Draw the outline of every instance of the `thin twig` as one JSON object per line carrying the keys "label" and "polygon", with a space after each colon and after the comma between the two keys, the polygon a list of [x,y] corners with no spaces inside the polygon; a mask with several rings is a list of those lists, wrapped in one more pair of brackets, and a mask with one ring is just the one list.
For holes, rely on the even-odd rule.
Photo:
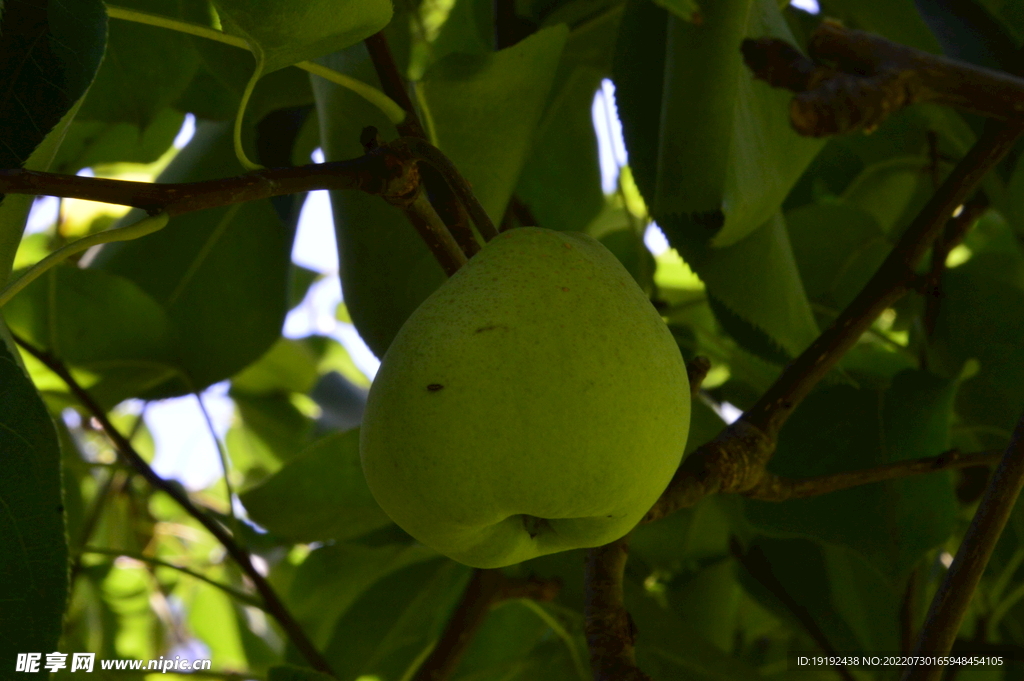
{"label": "thin twig", "polygon": [[215,520],[199,509],[182,489],[159,476],[140,455],[126,438],[110,422],[105,411],[77,381],[62,362],[48,352],[36,348],[17,335],[12,333],[14,340],[26,351],[45,365],[65,382],[76,398],[96,420],[114,445],[119,455],[154,488],[168,495],[201,524],[221,543],[232,558],[252,581],[264,602],[266,611],[273,615],[296,648],[310,664],[315,669],[334,676],[331,666],[308,637],[267,580],[254,566],[247,551],[238,544],[227,530]]}
{"label": "thin twig", "polygon": [[968,229],[988,210],[990,203],[986,193],[979,190],[972,198],[965,203],[956,218],[948,223],[946,229],[940,231],[932,247],[931,266],[926,279],[923,293],[926,305],[923,320],[926,336],[930,338],[934,331],[940,309],[942,294],[942,278],[946,268],[946,260],[952,249],[961,243]]}
{"label": "thin twig", "polygon": [[[952,648],[966,612],[989,559],[1013,509],[1024,484],[1024,415],[1015,428],[1012,439],[990,481],[983,497],[950,567],[933,599],[915,647],[914,655],[946,655]],[[905,669],[901,681],[936,681],[941,678],[943,666],[914,666]]]}
{"label": "thin twig", "polygon": [[964,454],[955,449],[937,456],[896,462],[873,468],[799,479],[786,479],[771,473],[766,473],[756,487],[744,493],[748,497],[763,501],[780,502],[792,499],[808,498],[863,485],[933,472],[983,465],[996,465],[1002,456],[1001,451]]}
{"label": "thin twig", "polygon": [[790,105],[790,122],[800,134],[817,137],[877,128],[888,116],[913,103],[928,102],[951,106],[999,120],[1021,120],[1024,116],[1024,79],[1005,73],[938,56],[895,43],[866,32],[847,29],[835,21],[825,20],[812,34],[808,42],[809,59],[785,41],[769,38],[744,41],[741,47],[745,61],[756,77],[766,80],[772,86],[788,89],[796,93]]}
{"label": "thin twig", "polygon": [[652,681],[650,677],[636,666],[634,646],[636,633],[635,625],[624,604],[623,582],[630,535],[609,544],[587,550],[584,569],[585,592],[584,614],[586,635],[594,681]]}
{"label": "thin twig", "polygon": [[193,391],[211,438],[218,453],[218,457],[221,464],[227,499],[228,515],[232,524],[231,531],[238,536],[240,528],[239,521],[234,509],[235,495],[233,485],[230,479],[230,459],[225,444],[217,434],[212,418],[199,392]]}
{"label": "thin twig", "polygon": [[364,44],[371,59],[384,93],[398,104],[406,113],[406,118],[395,126],[401,136],[410,136],[423,139],[427,138],[408,91],[405,81],[400,72],[390,50],[386,37],[383,32],[378,32],[365,39]]}
{"label": "thin twig", "polygon": [[175,570],[204,582],[219,589],[240,602],[261,609],[266,608],[261,600],[230,585],[219,582],[186,567],[178,565],[153,557],[121,549],[111,549],[89,546],[85,546],[80,550],[80,554],[90,554],[111,556],[115,557],[122,556],[145,563]]}
{"label": "thin twig", "polygon": [[[395,62],[383,32],[379,32],[364,40],[364,44],[369,54],[384,92],[398,103],[406,112],[406,118],[395,126],[400,135],[429,141],[408,91],[408,87]],[[444,221],[453,238],[462,248],[467,258],[471,258],[480,248],[469,224],[469,218],[463,205],[437,169],[421,166],[420,171],[429,196],[435,204],[435,208]]]}
{"label": "thin twig", "polygon": [[425,191],[421,189],[416,194],[414,200],[405,206],[407,215],[414,227],[431,250],[435,253],[435,257],[439,254],[443,257],[438,259],[447,276],[451,276],[463,265],[467,262],[467,256],[453,238],[449,230],[428,199]]}
{"label": "thin twig", "polygon": [[443,681],[452,675],[475,636],[484,623],[490,610],[502,600],[521,598],[543,601],[552,601],[562,585],[557,580],[519,579],[507,577],[498,569],[476,569],[464,592],[462,597],[437,644],[417,671],[412,681]]}
{"label": "thin twig", "polygon": [[[86,545],[94,532],[110,494],[116,485],[120,488],[128,479],[128,473],[123,470],[109,470],[104,473],[105,477],[97,489],[84,521],[78,538],[73,547],[82,547]],[[80,554],[72,557],[69,580],[73,589],[82,568],[81,558]]]}

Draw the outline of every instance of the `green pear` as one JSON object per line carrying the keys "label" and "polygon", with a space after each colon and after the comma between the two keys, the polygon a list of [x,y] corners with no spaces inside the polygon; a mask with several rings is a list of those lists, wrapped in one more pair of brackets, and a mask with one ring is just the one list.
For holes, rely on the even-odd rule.
{"label": "green pear", "polygon": [[361,459],[368,486],[384,511],[416,540],[466,565],[484,568],[505,566],[550,553],[606,544],[627,534],[658,499],[681,462],[689,426],[690,392],[683,358],[664,321],[622,265],[603,245],[586,235],[529,227],[510,230],[495,238],[415,310],[387,350],[370,390],[361,430]]}

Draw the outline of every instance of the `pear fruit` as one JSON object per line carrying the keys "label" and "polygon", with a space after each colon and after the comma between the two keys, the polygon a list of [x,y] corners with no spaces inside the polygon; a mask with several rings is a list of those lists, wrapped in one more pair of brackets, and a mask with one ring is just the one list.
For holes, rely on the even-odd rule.
{"label": "pear fruit", "polygon": [[689,425],[690,395],[684,360],[667,326],[626,270],[602,244],[583,234],[524,227],[498,235],[414,311],[389,347],[370,390],[361,428],[360,451],[365,478],[376,500],[393,521],[420,542],[453,559],[473,567],[494,568],[569,549],[597,546],[616,540],[632,529],[663,492],[682,459]]}

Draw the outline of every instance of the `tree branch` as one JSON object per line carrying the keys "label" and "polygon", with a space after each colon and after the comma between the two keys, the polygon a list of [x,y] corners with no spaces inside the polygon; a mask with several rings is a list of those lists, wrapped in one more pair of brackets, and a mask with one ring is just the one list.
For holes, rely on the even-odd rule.
{"label": "tree branch", "polygon": [[[969,196],[983,177],[1010,149],[1024,130],[1024,121],[988,125],[973,147],[957,165],[903,234],[886,259],[857,296],[799,357],[788,364],[780,376],[751,408],[713,440],[700,448],[684,461],[666,490],[641,522],[651,522],[682,507],[691,506],[707,495],[722,492],[745,493],[757,487],[765,474],[765,467],[773,454],[779,431],[794,409],[857,341],[879,315],[901,297],[917,279],[914,269],[940,230],[945,227],[951,215]],[[959,215],[966,221],[972,216],[965,211]]]}
{"label": "tree branch", "polygon": [[[934,597],[914,651],[914,655],[945,655],[951,650],[978,583],[1024,485],[1024,414],[1015,428],[1012,439],[990,481],[983,497],[953,561]],[[941,678],[943,670],[941,666],[906,667],[901,681],[936,681]]]}
{"label": "tree branch", "polygon": [[[385,93],[397,102],[406,112],[406,119],[395,126],[401,136],[430,141],[420,121],[408,91],[407,85],[396,64],[383,32],[379,32],[365,39],[364,43]],[[466,257],[471,258],[480,247],[469,225],[469,220],[464,204],[459,201],[452,189],[445,181],[437,169],[430,167],[421,167],[421,173],[429,195],[435,203],[435,207],[454,239],[461,246]]]}
{"label": "tree branch", "polygon": [[230,585],[219,582],[189,568],[164,561],[160,559],[121,549],[110,549],[85,545],[78,554],[91,554],[115,557],[123,556],[141,562],[160,567],[164,567],[175,570],[204,582],[224,592],[241,603],[253,606],[265,610],[265,605],[261,600]]}
{"label": "tree branch", "polygon": [[926,306],[923,318],[926,335],[931,338],[938,318],[942,295],[942,278],[946,268],[946,260],[953,248],[961,243],[966,234],[967,229],[989,209],[990,201],[984,191],[979,190],[963,207],[962,212],[943,229],[933,244],[930,271],[925,280],[922,293],[925,297]]}
{"label": "tree branch", "polygon": [[817,496],[866,484],[902,478],[925,473],[995,464],[1000,460],[1003,452],[984,452],[965,454],[957,450],[951,450],[938,456],[897,462],[873,468],[799,479],[788,479],[766,472],[758,484],[743,495],[756,500],[777,502]]}
{"label": "tree branch", "polygon": [[817,137],[845,133],[860,129],[871,131],[898,110],[917,102],[929,102],[951,106],[999,120],[1021,120],[1024,116],[1024,80],[1015,76],[942,57],[901,45],[869,33],[847,29],[835,21],[824,20],[812,34],[808,43],[809,59],[785,41],[771,38],[744,41],[741,48],[746,62],[756,77],[796,93],[790,105],[790,122],[800,134]]}
{"label": "tree branch", "polygon": [[404,208],[410,221],[433,253],[443,255],[443,261],[439,260],[447,276],[451,276],[463,265],[467,262],[467,256],[453,238],[449,230],[428,199],[424,190],[420,189],[416,194],[414,200],[408,203]]}
{"label": "tree branch", "polygon": [[386,37],[383,32],[378,32],[365,39],[364,44],[371,59],[384,93],[398,104],[406,113],[406,119],[395,125],[400,135],[428,139],[416,112],[404,79],[401,74],[390,50]]}
{"label": "tree branch", "polygon": [[[586,634],[595,681],[651,681],[649,677],[636,667],[633,649],[635,632],[632,620],[624,606],[623,589],[624,570],[628,554],[629,533],[619,541],[587,550],[585,568],[585,604]],[[711,367],[710,359],[698,355],[685,364],[692,399],[696,399],[703,381]]]}
{"label": "tree branch", "polygon": [[82,199],[135,207],[153,214],[166,211],[171,217],[194,211],[320,189],[356,189],[386,197],[399,198],[414,191],[419,181],[414,159],[387,145],[382,145],[379,149],[356,159],[286,168],[263,169],[235,177],[188,183],[154,183],[64,175],[20,169],[0,170],[0,193],[43,195]]}
{"label": "tree branch", "polygon": [[490,610],[500,601],[518,598],[527,598],[546,602],[554,599],[562,584],[556,580],[518,579],[507,577],[499,569],[476,569],[439,642],[418,670],[412,681],[444,681],[454,672],[476,634],[483,625]]}
{"label": "tree branch", "polygon": [[609,544],[587,550],[584,569],[585,592],[584,616],[586,633],[594,681],[652,681],[650,677],[641,671],[636,665],[634,647],[636,632],[635,625],[624,604],[623,582],[630,535]]}
{"label": "tree branch", "polygon": [[226,529],[194,504],[183,489],[160,477],[139,454],[127,439],[110,422],[106,413],[92,397],[75,379],[63,363],[48,352],[36,348],[12,332],[13,339],[26,351],[45,365],[65,382],[76,398],[97,421],[123,460],[152,486],[168,495],[201,524],[223,545],[227,552],[251,580],[263,600],[266,611],[273,615],[296,648],[314,669],[335,676],[328,662],[307,636],[265,577],[255,568],[246,550],[238,544]]}
{"label": "tree branch", "polygon": [[[744,417],[748,422],[774,437],[793,409],[828,372],[869,327],[880,314],[902,296],[916,279],[915,268],[941,229],[945,227],[953,212],[964,203],[986,173],[998,163],[1024,131],[1024,122],[988,125],[975,144],[953,170],[908,227],[880,267],[857,296],[826,330],[795,360]],[[964,211],[960,216],[965,222],[973,217],[973,212]],[[966,229],[972,222],[953,229]]]}
{"label": "tree branch", "polygon": [[414,157],[427,163],[439,172],[469,213],[485,241],[491,241],[498,233],[491,220],[473,193],[471,185],[461,174],[452,161],[439,150],[427,141],[411,137],[403,137],[400,141],[410,152]]}
{"label": "tree branch", "polygon": [[[362,135],[367,154],[356,159],[286,168],[263,169],[240,176],[192,183],[151,183],[64,175],[18,169],[0,171],[0,193],[44,195],[84,199],[140,208],[155,216],[163,212],[171,217],[193,211],[318,189],[356,189],[376,195],[404,210],[442,268],[450,277],[479,247],[470,230],[458,244],[422,195],[419,162],[445,169],[442,181],[451,182],[472,205],[480,207],[469,186],[443,153],[425,141],[409,137],[399,138],[388,144],[377,144],[375,128],[367,128]],[[485,233],[490,222],[484,212],[480,230]],[[110,230],[85,238],[102,241]]]}
{"label": "tree branch", "polygon": [[707,357],[701,356],[696,356],[686,364],[687,376],[691,395],[691,399],[697,398],[703,382],[711,368],[711,362]]}

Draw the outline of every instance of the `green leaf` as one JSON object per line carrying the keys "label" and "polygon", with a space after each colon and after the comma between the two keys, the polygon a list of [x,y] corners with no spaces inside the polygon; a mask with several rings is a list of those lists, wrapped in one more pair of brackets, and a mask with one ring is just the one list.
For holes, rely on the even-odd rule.
{"label": "green leaf", "polygon": [[0,509],[0,601],[4,604],[0,614],[0,660],[6,670],[13,670],[17,653],[55,650],[61,633],[62,618],[68,593],[68,555],[61,485],[60,451],[56,432],[44,405],[30,382],[4,344],[0,342],[0,449]]}
{"label": "green leaf", "polygon": [[[405,320],[427,296],[445,280],[445,274],[401,211],[377,197],[354,191],[331,191],[331,202],[339,251],[340,275],[345,301],[353,322],[365,342],[377,356],[381,357]],[[397,136],[394,126],[374,107],[350,91],[316,77],[312,79],[317,102],[325,160],[333,161],[356,157],[364,153],[358,141],[362,126],[375,125],[387,140]],[[378,83],[364,46],[358,45],[320,60],[322,64],[368,83]]]}
{"label": "green leaf", "polygon": [[737,243],[772,217],[824,141],[798,136],[791,128],[788,112],[791,94],[755,80],[743,64],[739,46],[743,38],[771,36],[794,42],[774,0],[732,0],[703,7],[701,24],[690,24],[672,17],[669,21],[656,188],[651,212],[667,233],[677,231],[694,240],[713,238],[717,247]]}
{"label": "green leaf", "polygon": [[508,669],[529,655],[549,630],[548,625],[533,611],[516,600],[507,600],[498,604],[491,610],[479,631],[475,635],[458,668],[458,678],[491,669]]}
{"label": "green leaf", "polygon": [[[254,57],[241,48],[198,37],[189,37],[200,58],[200,63],[191,81],[173,105],[180,110],[194,112],[198,117],[216,120],[234,119],[243,93],[252,77],[256,64]],[[266,74],[256,83],[245,111],[246,127],[258,121],[269,112],[277,109],[310,103],[312,99],[308,73],[296,68],[284,68]],[[182,6],[182,19],[211,28],[218,28],[218,15],[208,0],[197,0]]]}
{"label": "green leaf", "polygon": [[[14,3],[4,11],[2,18],[3,31],[0,35],[0,81],[7,84],[0,100],[0,120],[4,121],[4,144],[0,153],[0,169],[24,167],[31,170],[47,170],[102,59],[106,38],[106,15],[100,0],[78,0],[49,3],[44,0]],[[0,196],[0,286],[7,280],[33,199],[31,195]]]}
{"label": "green leaf", "polygon": [[804,645],[817,647],[806,634],[809,620],[831,645],[832,649],[845,652],[858,651],[860,640],[835,603],[833,578],[836,574],[826,562],[824,546],[802,539],[776,539],[758,536],[745,547],[739,578],[746,591],[760,604],[789,625],[790,630],[803,634],[800,641],[807,641]]}
{"label": "green leaf", "polygon": [[165,381],[176,372],[175,350],[177,335],[165,310],[135,283],[117,275],[98,270],[85,270],[72,266],[58,266],[50,270],[19,293],[4,307],[4,314],[11,328],[36,346],[47,350],[75,369],[87,372],[81,378],[96,398],[105,404],[114,404],[128,395]]}
{"label": "green leaf", "polygon": [[659,604],[633,579],[627,578],[624,585],[627,609],[635,622],[638,631],[644,633],[636,639],[636,655],[639,666],[654,677],[668,681],[698,680],[703,681],[752,681],[761,677],[756,670],[718,648],[704,637],[704,633],[695,627],[687,620]]}
{"label": "green leaf", "polygon": [[[175,100],[189,83],[198,64],[198,57],[188,36],[165,28],[144,25],[122,20],[111,20],[106,55],[79,113],[79,120],[132,124],[140,131],[149,127],[159,113]],[[174,0],[118,0],[120,5],[154,14],[173,17],[178,15],[178,2]]]}
{"label": "green leaf", "polygon": [[[459,666],[453,681],[586,681],[590,678],[585,666],[585,661],[578,664],[567,650],[563,641],[553,639],[550,634],[528,654],[511,661],[505,661],[484,667],[480,667],[469,673],[460,673],[463,667]],[[581,636],[576,639],[577,650],[584,651],[576,654],[585,658],[586,641]]]}
{"label": "green leaf", "polygon": [[629,165],[638,188],[649,206],[655,198],[655,187],[657,180],[659,135],[665,66],[667,30],[670,15],[666,10],[647,0],[628,0],[621,23],[613,63],[613,79],[616,85],[616,100],[626,146],[629,152]]}
{"label": "green leaf", "polygon": [[92,81],[103,55],[107,27],[104,7],[99,0],[76,0],[69,2],[48,2],[44,0],[28,0],[7,5],[2,13],[3,33],[0,42],[0,80],[6,84],[0,99],[0,117],[4,122],[4,144],[0,150],[0,168],[22,167],[42,140],[86,91]]}
{"label": "green leaf", "polygon": [[450,53],[477,54],[490,52],[493,48],[493,33],[492,2],[485,0],[456,0],[431,47],[435,58],[440,58]]}
{"label": "green leaf", "polygon": [[702,16],[699,4],[694,0],[654,0],[655,3],[667,9],[676,16],[682,19],[696,24],[700,24],[702,20]]}
{"label": "green leaf", "polygon": [[860,291],[887,255],[892,246],[872,215],[867,211],[839,204],[809,204],[786,214],[786,222],[795,257],[808,298],[828,305],[836,311],[842,310]]}
{"label": "green leaf", "polygon": [[[290,311],[302,303],[308,293],[310,288],[320,277],[320,273],[295,264],[293,263],[290,269],[290,286],[288,306]],[[305,158],[309,159],[309,154],[305,154]]]}
{"label": "green leaf", "polygon": [[532,151],[523,168],[515,194],[528,205],[539,226],[557,230],[585,231],[587,224],[594,219],[604,206],[605,200],[602,192],[597,140],[592,121],[592,104],[603,77],[611,77],[611,62],[620,12],[608,12],[571,32],[567,40],[545,112],[537,128]]}
{"label": "green leaf", "polygon": [[318,671],[304,667],[300,667],[293,665],[280,665],[269,668],[268,672],[267,681],[330,681],[335,678]]}
{"label": "green leaf", "polygon": [[902,224],[901,218],[907,215],[911,216],[917,213],[931,193],[932,187],[927,174],[926,159],[919,157],[899,156],[868,166],[846,189],[841,196],[843,202],[871,214],[885,234],[894,234],[894,228]]}
{"label": "green leaf", "polygon": [[310,393],[311,397],[321,409],[321,413],[317,420],[317,431],[330,431],[347,430],[359,426],[366,403],[367,391],[359,384],[337,371],[330,371],[321,376],[317,384]]}
{"label": "green leaf", "polygon": [[737,565],[730,557],[724,556],[717,561],[709,564],[690,574],[679,576],[666,585],[666,600],[673,611],[686,619],[687,623],[702,634],[705,639],[720,650],[727,652],[732,649],[738,622],[738,609],[741,592],[735,573]]}
{"label": "green leaf", "polygon": [[141,130],[132,124],[75,120],[69,127],[63,143],[52,165],[52,172],[74,174],[83,168],[112,163],[151,163],[167,152],[182,126],[184,115],[169,107],[155,113],[149,125]]}
{"label": "green leaf", "polygon": [[317,366],[318,358],[309,346],[302,341],[280,338],[262,357],[232,378],[232,389],[253,395],[265,395],[279,393],[306,393],[312,388],[318,377]]}
{"label": "green leaf", "polygon": [[[857,389],[843,385],[825,387],[808,397],[783,428],[770,468],[780,475],[799,478],[867,468],[898,461],[938,455],[947,449],[950,417],[957,383],[920,371],[905,371],[897,375],[888,390]],[[778,536],[801,536],[854,549],[893,582],[902,577],[925,552],[946,540],[952,531],[957,505],[947,472],[866,485],[821,496],[776,503],[746,500],[746,517],[762,532]]]}
{"label": "green leaf", "polygon": [[233,389],[229,393],[237,408],[242,424],[251,435],[259,439],[279,461],[286,461],[296,456],[309,442],[313,433],[313,422],[311,418],[298,409],[291,399],[290,395],[281,394],[254,395]]}
{"label": "green leaf", "polygon": [[821,0],[819,4],[823,13],[841,20],[853,27],[879,34],[893,41],[940,55],[941,49],[938,41],[919,14],[914,0]]}
{"label": "green leaf", "polygon": [[336,632],[338,619],[346,613],[352,613],[352,620],[357,621],[366,614],[362,608],[355,606],[362,595],[379,581],[388,584],[403,583],[405,574],[436,571],[439,563],[436,552],[417,544],[392,544],[376,547],[337,543],[320,548],[310,553],[297,570],[289,591],[288,601],[293,613],[316,645],[323,647]]}
{"label": "green leaf", "polygon": [[[1020,272],[1019,257],[1009,260],[995,253],[977,255],[965,264],[945,273],[942,284],[943,295],[929,356],[955,375],[970,358],[976,359],[980,365],[978,373],[964,382],[957,396],[957,413],[972,429],[984,426],[986,446],[1005,447],[1024,403],[1024,287],[1013,280]],[[1011,264],[1017,259],[1017,268]]]}
{"label": "green leaf", "polygon": [[389,524],[390,520],[376,503],[363,477],[359,456],[359,433],[358,429],[326,436],[289,461],[282,469],[262,484],[242,494],[241,498],[251,518],[275,534],[300,542],[350,539]]}
{"label": "green leaf", "polygon": [[655,267],[655,260],[646,246],[641,235],[632,226],[625,229],[609,232],[598,239],[608,250],[612,252],[627,270],[642,290],[649,295],[654,286],[653,279]]}
{"label": "green leaf", "polygon": [[448,620],[450,613],[471,575],[472,569],[449,560],[443,560],[417,564],[391,574],[363,593],[339,621],[325,650],[326,655],[341,678],[356,678],[363,674],[386,679],[401,679],[416,660],[420,660],[436,641]]}
{"label": "green leaf", "polygon": [[241,634],[235,614],[236,605],[232,598],[221,590],[197,580],[192,580],[182,591],[187,593],[188,626],[195,636],[201,640],[210,650],[210,657],[217,668],[244,669],[248,666],[241,641]]}
{"label": "green leaf", "polygon": [[900,616],[899,609],[904,590],[893,584],[861,556],[856,553],[838,546],[822,546],[822,553],[832,586],[831,593],[836,610],[856,633],[863,652],[899,650],[900,634],[898,626]]}
{"label": "green leaf", "polygon": [[[89,265],[131,279],[165,308],[178,332],[177,363],[190,384],[178,380],[157,386],[145,396],[165,396],[200,390],[213,383],[228,378],[263,355],[277,341],[287,308],[292,233],[286,229],[269,201],[263,200],[190,213],[174,218],[165,229],[138,240],[105,245]],[[186,182],[237,175],[241,169],[233,153],[230,125],[201,122],[193,139],[157,180],[161,182]],[[123,219],[127,221],[139,218],[134,210]]]}
{"label": "green leaf", "polygon": [[532,139],[544,108],[568,32],[563,25],[542,30],[511,47],[495,53],[476,55],[450,54],[432,67],[420,85],[424,105],[428,112],[428,131],[439,148],[451,158],[464,176],[473,185],[474,193],[495,223],[500,221],[531,147]]}
{"label": "green leaf", "polygon": [[262,52],[264,59],[263,72],[267,73],[301,61],[314,59],[347,47],[383,29],[392,18],[392,4],[387,0],[213,0],[228,32],[245,37],[254,51]]}
{"label": "green leaf", "polygon": [[761,356],[774,361],[798,355],[818,334],[818,329],[802,285],[784,221],[779,213],[746,238],[730,247],[713,248],[699,241],[672,241],[686,261],[705,283],[709,295],[726,310],[715,309],[717,317],[743,346]]}

